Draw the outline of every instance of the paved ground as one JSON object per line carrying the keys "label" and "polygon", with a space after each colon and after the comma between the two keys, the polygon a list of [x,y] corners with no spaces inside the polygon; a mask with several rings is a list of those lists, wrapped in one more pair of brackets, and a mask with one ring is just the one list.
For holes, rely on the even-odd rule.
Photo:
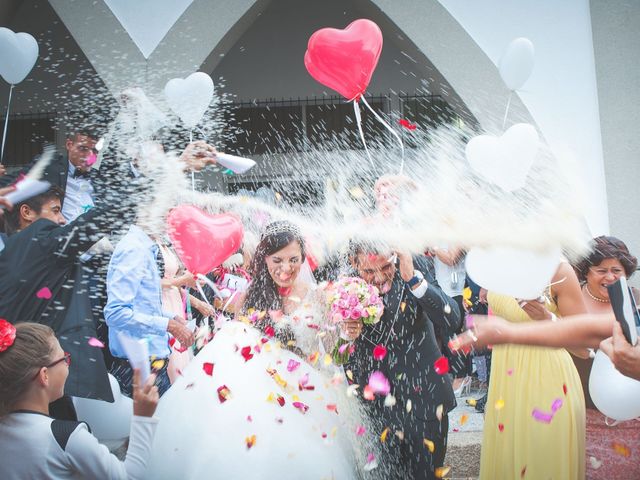
{"label": "paved ground", "polygon": [[480,450],[482,438],[483,420],[483,415],[470,406],[466,404],[466,399],[471,398],[477,399],[484,395],[485,391],[473,390],[469,396],[458,399],[458,406],[449,415],[450,428],[449,432],[447,454],[444,465],[452,467],[445,478],[452,479],[475,479],[479,476]]}

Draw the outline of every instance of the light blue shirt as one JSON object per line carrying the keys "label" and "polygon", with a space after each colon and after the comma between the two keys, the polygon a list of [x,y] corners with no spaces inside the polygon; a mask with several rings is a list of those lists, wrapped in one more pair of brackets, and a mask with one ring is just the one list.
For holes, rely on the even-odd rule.
{"label": "light blue shirt", "polygon": [[158,358],[168,358],[170,351],[168,344],[169,336],[167,332],[168,321],[176,315],[162,310],[162,291],[160,274],[156,260],[159,249],[157,245],[140,227],[133,225],[117,245],[109,263],[107,278],[107,292],[108,298],[104,313],[109,330],[109,339],[110,349],[113,355],[120,358],[127,358],[117,336],[118,332],[135,339],[147,338],[149,354]]}
{"label": "light blue shirt", "polygon": [[94,198],[93,200],[94,191],[93,187],[89,179],[80,177],[74,177],[76,167],[69,162],[68,174],[64,200],[63,204],[62,213],[67,222],[71,222],[83,213],[94,206]]}

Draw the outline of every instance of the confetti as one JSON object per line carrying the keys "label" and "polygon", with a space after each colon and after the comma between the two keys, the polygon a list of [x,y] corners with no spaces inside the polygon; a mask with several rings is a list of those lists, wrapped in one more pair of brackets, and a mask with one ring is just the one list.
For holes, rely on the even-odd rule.
{"label": "confetti", "polygon": [[401,310],[401,312],[404,312],[406,307],[406,302],[401,302],[400,306]]}
{"label": "confetti", "polygon": [[328,411],[332,411],[338,414],[337,404],[327,404],[326,407]]}
{"label": "confetti", "polygon": [[255,445],[256,441],[256,435],[251,435],[253,436],[247,437],[245,439],[246,447],[248,450],[252,448]]}
{"label": "confetti", "polygon": [[435,445],[433,441],[430,440],[425,438],[423,441],[424,446],[427,448],[430,453],[434,453],[435,449]]}
{"label": "confetti", "polygon": [[297,409],[303,414],[304,414],[308,411],[309,407],[305,404],[301,402],[293,402],[292,405]]}
{"label": "confetti", "polygon": [[446,375],[449,371],[449,363],[447,358],[443,356],[439,357],[434,363],[434,367],[437,374],[442,375]]}
{"label": "confetti", "polygon": [[315,365],[317,363],[320,353],[318,352],[312,353],[314,354],[309,355],[308,360],[312,365]]}
{"label": "confetti", "polygon": [[477,400],[472,398],[470,398],[466,400],[467,405],[472,406],[470,407],[475,407],[477,404]]}
{"label": "confetti", "polygon": [[407,400],[405,407],[407,413],[410,413],[412,409],[412,402],[409,398],[409,400]]}
{"label": "confetti", "polygon": [[212,375],[214,368],[214,364],[209,362],[205,362],[202,366],[203,370],[208,376],[212,376]]}
{"label": "confetti", "polygon": [[404,440],[404,432],[399,430],[395,432],[395,434],[398,438],[400,441]]}
{"label": "confetti", "polygon": [[363,433],[366,433],[366,428],[362,425],[360,425],[356,427],[356,434],[357,436],[361,436],[365,434]]}
{"label": "confetti", "polygon": [[462,414],[460,418],[460,426],[462,426],[467,422],[469,417],[468,416],[467,414]]}
{"label": "confetti", "polygon": [[47,287],[43,287],[36,293],[36,297],[39,299],[43,299],[47,300],[52,298],[52,294],[49,288]]}
{"label": "confetti", "polygon": [[513,374],[513,369],[508,369],[506,373],[507,373],[508,376],[512,376]]}
{"label": "confetti", "polygon": [[501,422],[499,425],[498,423],[498,428],[500,432],[503,432],[504,430],[504,426]]}
{"label": "confetti", "polygon": [[387,426],[383,431],[380,437],[381,442],[386,442],[387,437],[390,430],[389,426],[388,428]]}
{"label": "confetti", "polygon": [[252,422],[253,420],[251,415],[248,415],[246,418],[246,419],[248,422]]}
{"label": "confetti", "polygon": [[385,397],[384,404],[385,407],[392,407],[396,405],[396,398],[392,395],[390,394]]}
{"label": "confetti", "polygon": [[273,338],[275,335],[275,329],[270,325],[269,325],[265,327],[264,332],[268,337]]}
{"label": "confetti", "polygon": [[590,458],[589,456],[589,460],[591,468],[595,469],[595,470],[599,469],[602,465],[602,461],[600,461],[595,457],[591,456]]}
{"label": "confetti", "polygon": [[380,361],[384,359],[387,354],[387,350],[385,346],[381,345],[376,345],[373,350],[373,355],[374,359]]}
{"label": "confetti", "polygon": [[357,396],[358,393],[357,390],[359,387],[359,385],[358,384],[354,384],[347,387],[346,393],[348,397]]}
{"label": "confetti", "polygon": [[448,466],[443,466],[445,467],[438,467],[436,468],[434,473],[436,478],[442,478],[446,475],[448,474],[452,467]]}
{"label": "confetti", "polygon": [[350,370],[346,370],[346,372],[345,372],[347,376],[347,378],[351,381],[353,381],[353,372]]}
{"label": "confetti", "polygon": [[332,358],[330,354],[326,354],[325,353],[323,362],[325,366],[327,366],[331,365],[332,361]]}
{"label": "confetti", "polygon": [[436,416],[439,421],[442,421],[443,411],[443,405],[441,404],[437,406],[436,411]]}
{"label": "confetti", "polygon": [[251,348],[250,346],[246,346],[241,349],[241,354],[245,360],[245,362],[249,361],[252,357],[253,359],[253,355],[251,352]]}
{"label": "confetti", "polygon": [[220,403],[224,403],[225,402],[229,399],[231,398],[231,392],[227,386],[225,385],[221,385],[217,390],[218,396]]}
{"label": "confetti", "polygon": [[501,398],[495,402],[494,407],[497,410],[501,410],[505,405],[505,401]]}
{"label": "confetti", "polygon": [[375,400],[375,394],[372,387],[368,385],[364,387],[363,396],[366,400],[372,401]]}
{"label": "confetti", "polygon": [[89,337],[88,343],[90,346],[99,348],[103,348],[105,347],[104,343],[97,339],[98,338],[91,337],[90,339]]}
{"label": "confetti", "polygon": [[301,363],[293,359],[288,360],[287,369],[290,372],[292,372],[296,370],[300,365]]}
{"label": "confetti", "polygon": [[448,315],[449,314],[451,313],[451,306],[448,304],[447,303],[444,307],[444,313]]}
{"label": "confetti", "polygon": [[278,394],[276,399],[278,404],[282,407],[285,405],[285,398],[282,396]]}
{"label": "confetti", "polygon": [[165,365],[165,360],[161,359],[157,359],[159,360],[154,360],[151,364],[151,366],[152,370],[157,371],[161,370]]}
{"label": "confetti", "polygon": [[373,453],[369,453],[367,456],[367,460],[365,466],[363,467],[364,471],[370,471],[378,467],[378,464],[376,459]]}
{"label": "confetti", "polygon": [[621,443],[617,442],[613,442],[612,447],[615,453],[622,456],[627,457],[629,457],[631,453],[630,448],[625,445]]}
{"label": "confetti", "polygon": [[525,465],[522,469],[520,474],[520,478],[524,478],[525,474],[526,474],[527,466]]}
{"label": "confetti", "polygon": [[372,389],[373,393],[378,394],[386,395],[390,393],[390,384],[388,380],[381,371],[373,371],[369,377],[368,386]]}
{"label": "confetti", "polygon": [[399,119],[399,124],[406,129],[412,131],[416,130],[417,126],[416,124],[413,124],[409,121],[405,119]]}

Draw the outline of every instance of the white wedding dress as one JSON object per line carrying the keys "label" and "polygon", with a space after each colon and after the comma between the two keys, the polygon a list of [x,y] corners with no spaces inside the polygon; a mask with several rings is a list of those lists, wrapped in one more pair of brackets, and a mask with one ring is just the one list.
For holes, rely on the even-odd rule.
{"label": "white wedding dress", "polygon": [[[318,316],[311,305],[302,301],[299,309],[280,320],[289,323],[295,335],[296,345],[307,358],[303,358],[285,349],[251,325],[236,321],[227,321],[194,359],[161,400],[156,415],[160,420],[154,443],[148,471],[148,479],[334,479],[349,479],[358,477],[358,466],[366,462],[366,451],[361,449],[355,431],[362,422],[358,412],[357,399],[346,396],[347,386],[341,368],[326,364],[315,324]],[[228,388],[227,399],[220,399],[218,390]],[[210,376],[205,370],[206,362],[214,365]],[[307,359],[314,354],[318,357],[314,367]]]}

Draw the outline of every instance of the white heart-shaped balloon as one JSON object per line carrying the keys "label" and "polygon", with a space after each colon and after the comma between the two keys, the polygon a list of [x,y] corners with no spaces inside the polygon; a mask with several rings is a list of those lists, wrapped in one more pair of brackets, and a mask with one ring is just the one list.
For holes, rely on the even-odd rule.
{"label": "white heart-shaped balloon", "polygon": [[23,32],[15,33],[11,30],[4,27],[0,27],[0,75],[10,84],[14,85],[20,83],[27,76],[34,66],[38,56],[38,44],[32,35]]}
{"label": "white heart-shaped balloon", "polygon": [[513,91],[521,88],[531,75],[534,65],[534,56],[535,52],[533,43],[526,38],[521,37],[513,40],[508,46],[504,54],[501,58],[498,66],[501,77],[508,88]]}
{"label": "white heart-shaped balloon", "polygon": [[512,126],[500,137],[489,135],[480,135],[471,139],[465,149],[466,156],[472,168],[489,181],[497,185],[506,191],[511,191],[521,188],[525,185],[527,175],[536,157],[539,146],[539,137],[537,131],[531,124],[520,123]]}
{"label": "white heart-shaped balloon", "polygon": [[210,76],[203,72],[195,72],[185,79],[177,78],[171,80],[165,85],[164,94],[171,109],[182,121],[187,128],[192,129],[201,119],[210,104],[213,97],[214,89],[214,85]]}
{"label": "white heart-shaped balloon", "polygon": [[466,256],[465,265],[469,277],[476,283],[487,290],[521,299],[534,299],[539,297],[545,290],[550,283],[560,261],[561,250],[557,248],[542,253],[508,247],[496,247],[491,249],[477,248],[472,248]]}

